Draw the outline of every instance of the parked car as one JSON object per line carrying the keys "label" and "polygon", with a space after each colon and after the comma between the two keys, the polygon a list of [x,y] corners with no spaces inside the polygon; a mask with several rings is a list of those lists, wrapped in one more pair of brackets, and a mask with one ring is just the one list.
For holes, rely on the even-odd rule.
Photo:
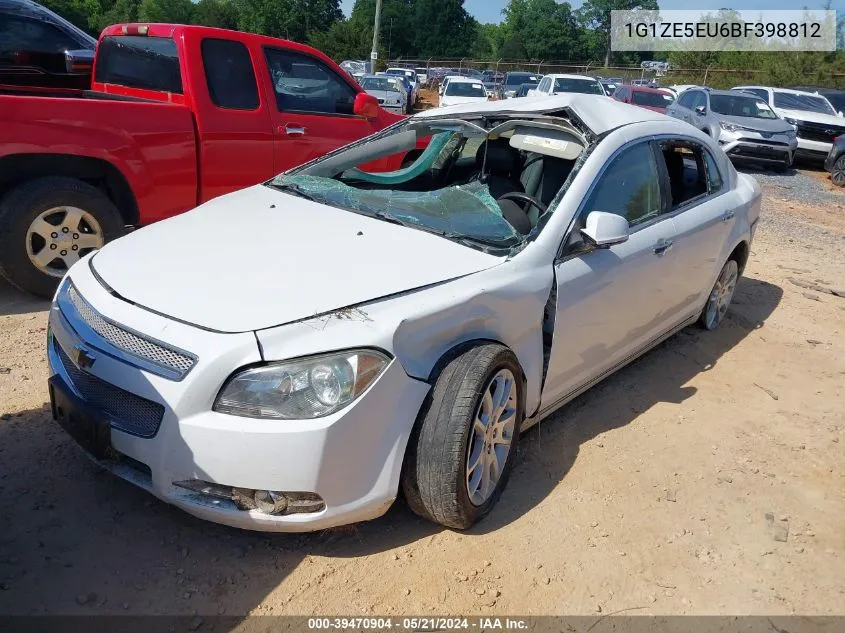
{"label": "parked car", "polygon": [[613,93],[613,98],[624,103],[627,103],[662,113],[666,113],[666,108],[675,101],[675,97],[668,91],[643,86],[631,85],[625,85],[620,87]]}
{"label": "parked car", "polygon": [[674,95],[676,99],[681,93],[690,88],[698,87],[699,88],[705,87],[693,84],[679,84],[675,85],[662,87],[662,89],[670,91]]}
{"label": "parked car", "polygon": [[403,114],[407,112],[407,94],[405,86],[397,77],[372,75],[363,75],[359,82],[360,86],[368,93],[377,98],[379,105],[388,111],[399,114]]}
{"label": "parked car", "polygon": [[718,141],[725,153],[734,159],[762,162],[783,168],[791,166],[798,144],[793,126],[780,118],[764,100],[752,94],[733,91],[722,91],[691,88],[682,93],[678,100],[667,109],[666,114],[690,123]]}
{"label": "parked car", "polygon": [[[232,526],[267,531],[315,530],[378,517],[402,494],[420,516],[456,529],[466,529],[493,510],[512,469],[520,433],[683,327],[699,322],[708,331],[722,323],[749,254],[760,210],[761,188],[753,177],[737,173],[714,140],[685,123],[596,95],[568,94],[546,99],[473,103],[425,111],[394,127],[264,183],[203,204],[197,210],[129,234],[72,266],[50,310],[48,345],[50,398],[57,421],[105,468],[193,515]],[[413,165],[380,175],[353,167],[412,149],[426,138],[429,144]]]}
{"label": "parked car", "polygon": [[831,149],[825,161],[824,166],[825,170],[831,174],[831,181],[836,185],[840,187],[845,187],[845,135],[835,138]]}
{"label": "parked car", "polygon": [[359,82],[362,77],[367,73],[367,64],[365,61],[348,60],[341,62],[339,66],[356,80]]}
{"label": "parked car", "polygon": [[448,83],[444,91],[439,100],[439,106],[443,107],[452,105],[484,102],[488,100],[489,96],[481,81],[469,78],[452,78]]}
{"label": "parked car", "polygon": [[561,74],[551,74],[543,77],[539,82],[538,87],[529,93],[529,96],[547,96],[570,92],[575,93],[592,94],[605,96],[606,94],[601,83],[596,78],[581,75]]}
{"label": "parked car", "polygon": [[833,139],[845,133],[845,121],[825,97],[815,93],[778,88],[759,86],[740,86],[731,89],[756,95],[765,101],[778,116],[795,127],[797,134],[797,154],[809,159],[824,160],[832,149]]}
{"label": "parked car", "polygon": [[607,96],[613,96],[617,88],[617,84],[611,81],[607,80],[599,80]]}
{"label": "parked car", "polygon": [[506,73],[500,88],[500,98],[506,99],[515,97],[521,85],[525,83],[539,83],[541,77],[535,73],[515,71]]}
{"label": "parked car", "polygon": [[385,74],[395,76],[404,76],[411,88],[409,95],[409,108],[412,109],[416,104],[418,97],[420,87],[418,78],[416,72],[410,69],[404,68],[397,68],[388,68],[385,72]]}
{"label": "parked car", "polygon": [[845,90],[841,90],[822,87],[793,87],[793,89],[807,92],[816,93],[826,98],[837,112],[845,112]]}
{"label": "parked car", "polygon": [[438,90],[439,95],[442,96],[449,83],[452,79],[456,79],[461,80],[466,78],[461,75],[446,75],[442,80]]}
{"label": "parked car", "polygon": [[0,0],[0,84],[33,87],[83,89],[90,88],[94,54],[97,40],[50,10],[30,0]]}
{"label": "parked car", "polygon": [[411,103],[411,99],[414,92],[413,86],[405,75],[393,74],[388,74],[384,72],[379,72],[376,76],[382,76],[391,78],[400,83],[405,94],[406,113],[410,115],[413,111],[413,104]]}
{"label": "parked car", "polygon": [[179,25],[113,25],[104,30],[99,43],[91,92],[79,91],[64,99],[15,93],[0,94],[3,123],[0,127],[0,272],[16,287],[49,297],[72,263],[124,232],[125,225],[140,226],[178,214],[212,198],[262,181],[283,170],[308,161],[398,121],[401,117],[387,112],[346,73],[318,50],[292,42],[247,33]]}
{"label": "parked car", "polygon": [[418,67],[413,70],[416,72],[421,87],[426,87],[428,83],[428,70],[423,67]]}
{"label": "parked car", "polygon": [[539,84],[535,82],[536,83],[525,83],[520,86],[516,93],[515,97],[519,98],[528,96],[528,95],[532,90],[536,89]]}

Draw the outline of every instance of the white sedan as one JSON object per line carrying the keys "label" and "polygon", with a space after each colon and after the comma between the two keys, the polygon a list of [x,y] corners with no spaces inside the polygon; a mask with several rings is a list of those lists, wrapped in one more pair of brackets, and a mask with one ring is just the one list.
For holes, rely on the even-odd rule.
{"label": "white sedan", "polygon": [[[493,509],[508,478],[520,433],[680,329],[697,322],[710,331],[723,320],[748,256],[760,209],[760,188],[751,177],[737,173],[714,141],[686,123],[599,96],[569,94],[557,97],[464,105],[424,112],[264,183],[205,203],[195,210],[129,234],[74,265],[58,290],[50,313],[48,343],[51,401],[56,419],[101,465],[193,515],[232,526],[265,531],[307,531],[380,517],[401,491],[415,512],[447,527],[466,529]],[[412,151],[425,139],[428,147],[399,171],[378,173],[357,168]]]}
{"label": "white sedan", "polygon": [[551,74],[543,77],[539,82],[537,88],[529,91],[527,96],[551,96],[566,93],[578,93],[600,95],[606,95],[607,94],[601,82],[596,78],[582,75],[566,74]]}
{"label": "white sedan", "polygon": [[488,100],[489,96],[482,82],[474,79],[453,77],[445,85],[443,92],[439,98],[439,106],[442,107],[463,104],[468,104],[484,102]]}

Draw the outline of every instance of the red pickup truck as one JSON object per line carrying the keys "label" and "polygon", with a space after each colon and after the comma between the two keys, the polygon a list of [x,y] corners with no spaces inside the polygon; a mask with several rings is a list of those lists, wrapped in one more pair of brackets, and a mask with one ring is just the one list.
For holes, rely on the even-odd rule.
{"label": "red pickup truck", "polygon": [[0,271],[15,287],[49,297],[68,267],[88,252],[123,233],[127,226],[141,226],[184,212],[212,198],[254,184],[388,126],[403,117],[386,112],[328,57],[313,48],[285,40],[207,27],[157,24],[129,24],[109,26],[99,38],[90,91],[0,90]]}

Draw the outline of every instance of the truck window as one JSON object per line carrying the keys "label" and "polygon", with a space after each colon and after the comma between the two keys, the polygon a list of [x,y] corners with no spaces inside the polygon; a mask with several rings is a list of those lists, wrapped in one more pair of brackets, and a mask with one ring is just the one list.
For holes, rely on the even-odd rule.
{"label": "truck window", "polygon": [[0,54],[7,54],[32,52],[37,53],[59,53],[83,47],[81,43],[64,33],[57,27],[44,21],[0,13]]}
{"label": "truck window", "polygon": [[182,94],[183,88],[176,43],[169,38],[142,36],[107,36],[99,43],[95,71],[95,81],[99,83],[114,84],[133,88]]}
{"label": "truck window", "polygon": [[356,91],[345,81],[320,61],[307,55],[265,47],[265,56],[276,96],[277,106],[280,111],[293,111],[343,115],[352,115]]}
{"label": "truck window", "polygon": [[253,110],[259,106],[257,83],[248,49],[243,43],[224,39],[204,39],[201,44],[201,50],[208,89],[212,102],[220,108],[230,109]]}

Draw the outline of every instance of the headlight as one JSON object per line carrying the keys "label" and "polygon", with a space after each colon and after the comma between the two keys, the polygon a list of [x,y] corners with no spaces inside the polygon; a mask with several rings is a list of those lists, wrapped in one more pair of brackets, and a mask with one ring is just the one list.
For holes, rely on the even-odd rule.
{"label": "headlight", "polygon": [[720,127],[725,130],[730,131],[735,131],[741,129],[738,125],[731,123],[723,121],[720,121]]}
{"label": "headlight", "polygon": [[794,129],[797,129],[798,122],[797,120],[792,118],[784,117],[784,121],[792,125]]}
{"label": "headlight", "polygon": [[216,399],[213,409],[218,412],[245,417],[269,419],[312,419],[322,417],[338,411],[358,398],[382,373],[390,361],[386,354],[373,350],[351,350],[278,363],[241,371],[228,381]]}
{"label": "headlight", "polygon": [[795,129],[791,129],[784,132],[785,136],[790,139],[794,139],[796,137],[796,133]]}

